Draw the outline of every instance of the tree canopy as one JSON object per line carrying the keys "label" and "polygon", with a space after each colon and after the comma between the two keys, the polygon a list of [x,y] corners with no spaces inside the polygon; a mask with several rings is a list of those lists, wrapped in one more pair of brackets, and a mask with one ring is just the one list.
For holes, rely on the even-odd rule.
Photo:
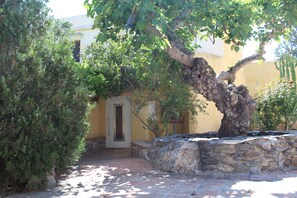
{"label": "tree canopy", "polygon": [[[237,72],[249,62],[263,58],[264,51],[264,47],[271,39],[277,39],[282,35],[287,34],[297,21],[297,4],[295,0],[220,0],[216,1],[198,0],[181,0],[177,1],[165,0],[86,0],[85,5],[88,10],[88,15],[95,19],[94,27],[99,28],[100,32],[98,36],[98,41],[105,41],[109,39],[118,41],[123,31],[132,36],[132,40],[131,44],[137,48],[144,46],[151,50],[165,51],[171,58],[181,63],[183,74],[186,80],[196,91],[204,96],[207,100],[215,102],[218,110],[224,114],[221,126],[219,132],[219,137],[229,136],[244,135],[249,126],[255,106],[255,102],[249,94],[245,86],[238,86],[233,85]],[[233,66],[217,75],[212,68],[204,58],[194,56],[195,48],[193,41],[195,37],[202,38],[209,38],[214,41],[219,38],[229,44],[233,50],[238,51],[248,40],[252,39],[259,42],[259,47],[255,54],[239,61]],[[228,80],[228,84],[224,83]]]}
{"label": "tree canopy", "polygon": [[[183,77],[178,62],[172,59],[164,52],[155,56],[156,50],[152,51],[144,47],[137,49],[130,44],[130,39],[123,35],[122,39],[117,42],[110,40],[104,43],[94,43],[86,49],[81,65],[79,69],[81,76],[86,86],[92,93],[91,98],[96,101],[99,98],[105,98],[118,95],[126,91],[132,91],[132,97],[130,102],[132,103],[132,111],[145,128],[152,132],[157,137],[166,134],[172,133],[173,130],[168,127],[169,123],[173,121],[176,124],[181,118],[183,112],[188,111],[195,115],[204,110],[205,104],[195,97],[193,90],[190,86],[183,82]],[[156,103],[155,108],[151,115],[147,119],[142,116],[142,112],[143,108],[147,107],[150,101]]]}
{"label": "tree canopy", "polygon": [[[135,44],[139,45],[144,44],[149,46],[153,49],[165,49],[171,55],[176,48],[182,51],[188,51],[193,52],[192,40],[196,37],[204,37],[219,38],[223,39],[226,43],[231,43],[233,49],[239,50],[239,47],[244,46],[249,39],[253,39],[262,43],[268,41],[273,38],[277,38],[285,33],[296,21],[297,6],[295,0],[218,0],[220,1],[186,0],[175,1],[165,0],[154,0],[150,1],[132,0],[123,1],[115,0],[86,0],[86,5],[89,15],[95,18],[95,22],[94,27],[99,28],[101,32],[97,38],[101,41],[105,41],[110,38],[116,40],[120,32],[125,29],[135,37]],[[185,64],[192,64],[188,60],[184,60],[179,57],[179,61]]]}

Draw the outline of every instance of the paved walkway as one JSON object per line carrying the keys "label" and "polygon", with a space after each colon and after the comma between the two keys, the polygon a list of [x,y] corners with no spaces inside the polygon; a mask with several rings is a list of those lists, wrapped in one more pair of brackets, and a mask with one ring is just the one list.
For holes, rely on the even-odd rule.
{"label": "paved walkway", "polygon": [[110,197],[136,197],[169,198],[174,197],[178,198],[185,197],[212,198],[213,197],[219,198],[228,197],[251,197],[268,198],[272,197],[297,198],[297,171],[284,172],[256,175],[219,175],[215,174],[211,175],[182,176],[161,172],[153,168],[150,163],[144,160],[130,157],[129,149],[106,149],[99,153],[94,153],[90,155],[83,157],[77,166],[73,166],[66,175],[62,175],[56,188],[44,191],[13,195],[12,197],[80,197],[84,198],[91,197],[97,197],[101,198]]}

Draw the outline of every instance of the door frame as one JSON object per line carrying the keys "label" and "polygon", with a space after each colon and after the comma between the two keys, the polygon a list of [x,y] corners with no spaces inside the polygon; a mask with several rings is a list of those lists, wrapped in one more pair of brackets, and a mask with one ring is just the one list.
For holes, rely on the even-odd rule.
{"label": "door frame", "polygon": [[[106,102],[106,147],[109,148],[130,148],[131,144],[131,110],[130,97],[128,96],[118,96],[116,97],[112,97],[107,99]],[[113,136],[110,125],[112,124],[113,118],[113,108],[114,104],[123,104],[123,116],[125,124],[123,131],[124,131],[125,137],[125,141],[123,142],[117,141],[119,142],[117,142],[113,140]]]}

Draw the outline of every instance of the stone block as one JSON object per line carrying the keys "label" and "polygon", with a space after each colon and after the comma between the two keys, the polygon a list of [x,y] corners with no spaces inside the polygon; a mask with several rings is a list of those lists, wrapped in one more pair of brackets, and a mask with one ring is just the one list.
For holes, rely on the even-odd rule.
{"label": "stone block", "polygon": [[221,171],[229,173],[234,172],[235,168],[234,170],[234,167],[229,165],[220,163],[221,164],[217,165],[217,169]]}
{"label": "stone block", "polygon": [[274,150],[281,152],[282,152],[289,148],[289,146],[288,142],[285,138],[281,137],[277,137],[279,138],[271,138],[271,144]]}
{"label": "stone block", "polygon": [[257,143],[259,144],[258,145],[265,150],[269,150],[267,151],[271,150],[271,143],[266,141],[261,141]]}
{"label": "stone block", "polygon": [[151,151],[151,144],[147,142],[141,141],[135,141],[131,143],[131,156],[134,157],[140,158],[148,160],[150,160],[149,154]]}
{"label": "stone block", "polygon": [[228,165],[235,166],[239,163],[230,156],[227,156],[225,157],[221,160],[223,163]]}
{"label": "stone block", "polygon": [[153,143],[153,147],[163,147],[168,145],[174,140],[171,140],[163,138],[156,138]]}
{"label": "stone block", "polygon": [[272,171],[278,170],[279,165],[278,162],[272,161],[268,163],[267,170]]}
{"label": "stone block", "polygon": [[222,154],[225,154],[230,155],[236,153],[236,146],[231,144],[228,144],[224,145],[215,145],[214,148],[214,152]]}
{"label": "stone block", "polygon": [[297,167],[297,156],[295,156],[291,158],[291,165],[295,167]]}
{"label": "stone block", "polygon": [[164,170],[170,172],[181,174],[194,174],[199,172],[200,168],[200,152],[197,143],[191,143],[187,141],[179,140],[160,149],[158,153],[156,154],[156,158],[152,159],[154,165],[162,170]]}
{"label": "stone block", "polygon": [[201,170],[204,171],[212,171],[217,170],[217,165],[201,165]]}
{"label": "stone block", "polygon": [[296,148],[291,148],[293,147],[289,148],[283,152],[285,156],[296,155],[297,157],[297,152]]}
{"label": "stone block", "polygon": [[262,170],[261,171],[262,167],[260,166],[253,166],[251,167],[250,168],[250,173],[255,174],[260,174]]}
{"label": "stone block", "polygon": [[284,165],[285,157],[281,152],[278,157],[278,161],[277,159],[278,163],[278,168],[279,170],[283,170],[284,169]]}

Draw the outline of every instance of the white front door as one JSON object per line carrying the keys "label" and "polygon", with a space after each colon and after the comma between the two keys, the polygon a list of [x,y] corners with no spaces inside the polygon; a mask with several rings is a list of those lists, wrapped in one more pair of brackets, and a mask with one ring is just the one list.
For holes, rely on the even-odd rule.
{"label": "white front door", "polygon": [[129,148],[131,144],[131,113],[129,97],[125,96],[120,96],[118,97],[114,97],[107,99],[106,105],[107,119],[107,129],[106,146],[109,148]]}

